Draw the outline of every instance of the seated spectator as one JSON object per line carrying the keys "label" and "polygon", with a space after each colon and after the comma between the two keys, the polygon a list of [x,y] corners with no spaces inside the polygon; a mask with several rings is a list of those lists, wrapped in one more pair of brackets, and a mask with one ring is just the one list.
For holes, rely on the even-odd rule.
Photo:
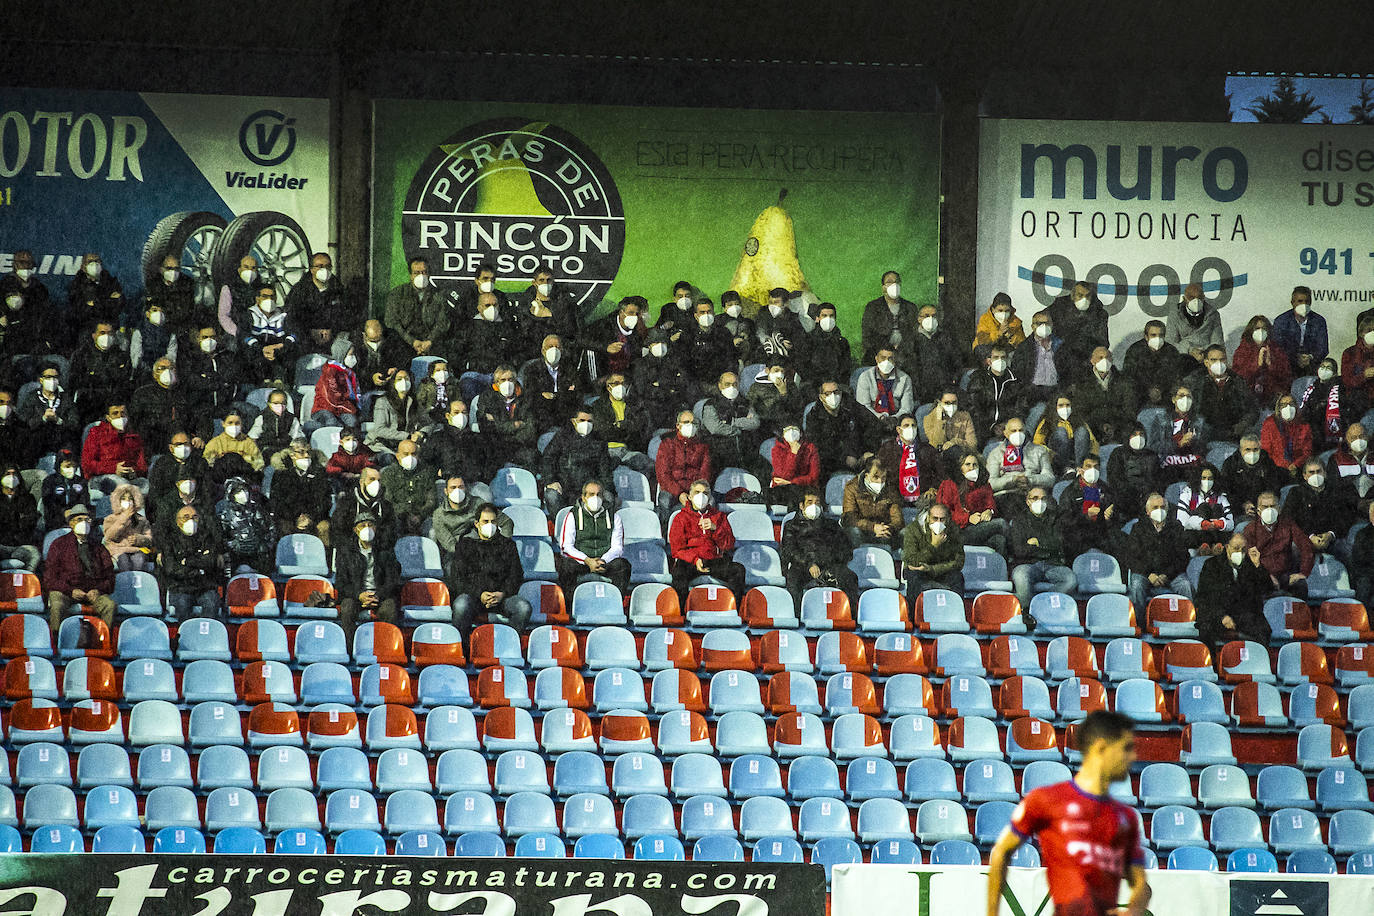
{"label": "seated spectator", "polygon": [[375,520],[377,547],[391,551],[397,539],[398,527],[395,509],[382,493],[380,473],[376,468],[363,468],[356,486],[340,492],[336,498],[331,520],[333,544],[346,542],[353,528],[356,517],[362,513],[371,514]]}
{"label": "seated spectator", "polygon": [[1186,573],[1190,557],[1183,528],[1170,511],[1163,495],[1156,492],[1147,496],[1144,515],[1138,518],[1131,531],[1122,535],[1121,557],[1127,574],[1128,593],[1135,608],[1147,608],[1149,598],[1162,594],[1171,594],[1192,597],[1192,587]]}
{"label": "seated spectator", "polygon": [[1230,502],[1219,481],[1220,473],[1215,466],[1208,462],[1202,464],[1190,477],[1181,491],[1175,515],[1185,531],[1184,542],[1187,547],[1198,550],[1199,555],[1208,556],[1224,551],[1226,541],[1235,528]]}
{"label": "seated spectator", "polygon": [[246,434],[246,429],[240,414],[235,411],[226,415],[221,433],[213,438],[206,445],[202,456],[212,472],[212,478],[221,481],[226,480],[231,476],[242,476],[248,472],[261,472],[266,464],[257,443]]}
{"label": "seated spectator", "polygon": [[1262,446],[1276,466],[1294,479],[1301,475],[1303,466],[1313,455],[1313,442],[1311,428],[1304,419],[1298,416],[1296,403],[1291,394],[1285,393],[1277,398],[1274,413],[1267,417],[1262,425],[1260,441]]}
{"label": "seated spectator", "polygon": [[[458,542],[472,532],[476,524],[478,511],[483,504],[479,501],[468,496],[465,481],[461,476],[452,476],[445,481],[445,498],[432,515],[431,536],[445,557],[455,549]],[[502,511],[497,517],[497,526],[502,535],[509,538],[513,533],[513,521]]]}
{"label": "seated spectator", "polygon": [[18,418],[13,391],[6,388],[0,388],[0,457],[5,461],[13,461],[26,468],[33,466],[40,456],[34,455],[27,436],[27,427]]}
{"label": "seated spectator", "polygon": [[609,485],[614,467],[604,442],[592,436],[593,425],[590,410],[579,406],[572,410],[570,420],[566,420],[555,432],[544,451],[540,476],[544,487],[544,501],[547,512],[552,515],[565,505],[573,494],[579,493],[584,483],[593,480]]}
{"label": "seated spectator", "polygon": [[424,521],[430,517],[437,502],[435,487],[436,476],[433,469],[421,463],[416,442],[407,439],[401,441],[397,449],[397,461],[381,471],[380,478],[385,498],[395,510],[401,535],[419,535]]}
{"label": "seated spectator", "polygon": [[845,484],[843,496],[842,525],[853,547],[867,544],[878,544],[892,548],[900,546],[900,534],[904,524],[900,497],[883,464],[876,456],[866,462],[863,471]]}
{"label": "seated spectator", "polygon": [[336,490],[345,488],[356,481],[364,469],[378,467],[376,457],[368,446],[360,442],[357,431],[345,426],[341,432],[338,447],[325,466],[325,473],[334,484]]}
{"label": "seated spectator", "polygon": [[492,386],[477,398],[477,410],[481,417],[479,435],[484,441],[484,447],[492,454],[505,456],[505,461],[523,467],[533,467],[537,453],[535,447],[539,433],[529,396],[517,382],[515,371],[510,365],[501,365],[495,369]]}
{"label": "seated spectator", "polygon": [[49,475],[43,479],[41,490],[41,504],[47,531],[65,527],[67,511],[75,506],[84,506],[90,498],[89,482],[80,474],[76,459],[71,450],[63,450],[57,456],[57,473]]}
{"label": "seated spectator", "polygon": [[143,511],[144,499],[142,492],[134,485],[126,483],[117,486],[111,496],[111,511],[102,522],[103,542],[111,555],[117,571],[136,570],[151,571],[154,548],[151,524]]}
{"label": "seated spectator", "polygon": [[1197,410],[1191,389],[1186,385],[1181,385],[1176,389],[1170,410],[1152,409],[1141,413],[1146,417],[1145,428],[1148,446],[1160,456],[1160,483],[1170,483],[1183,479],[1205,459],[1210,436],[1210,426]]}
{"label": "seated spectator", "polygon": [[782,435],[775,439],[770,454],[771,474],[767,502],[772,505],[794,506],[798,504],[803,491],[819,487],[819,455],[815,444],[804,438],[800,424],[796,422],[787,422],[781,430]]}
{"label": "seated spectator", "polygon": [[903,563],[908,607],[914,608],[921,592],[934,588],[946,588],[962,596],[964,589],[964,546],[960,538],[961,530],[950,521],[950,510],[942,504],[934,503],[925,514],[905,527],[903,535]]}
{"label": "seated spectator", "polygon": [[[130,426],[141,435],[147,454],[157,454],[167,449],[174,432],[184,429],[188,432],[188,442],[197,437],[192,435],[191,414],[171,359],[159,358],[152,365],[153,381],[136,389],[129,403]],[[203,445],[202,440],[196,447]]]}
{"label": "seated spectator", "polygon": [[447,362],[441,360],[432,364],[429,372],[419,384],[416,394],[416,398],[425,416],[427,434],[430,427],[443,423],[451,403],[460,398],[460,386],[449,370]]}
{"label": "seated spectator", "polygon": [[291,442],[304,436],[298,417],[291,411],[288,397],[285,391],[278,389],[268,393],[267,409],[257,415],[249,429],[248,437],[256,443],[261,454],[268,464],[277,470],[285,468],[290,460],[288,452]]}
{"label": "seated spectator", "polygon": [[356,372],[357,356],[354,348],[346,337],[335,338],[330,347],[331,359],[324,364],[315,388],[315,395],[307,429],[312,432],[314,428],[338,426],[355,429],[360,425],[360,387]]}
{"label": "seated spectator", "polygon": [[1183,299],[1171,309],[1166,326],[1166,339],[1181,355],[1190,356],[1199,363],[1203,363],[1207,347],[1222,345],[1224,336],[1218,309],[1214,304],[1204,299],[1201,284],[1191,283],[1185,288]]}
{"label": "seated spectator", "polygon": [[532,613],[530,602],[517,593],[524,576],[517,548],[511,538],[499,533],[497,521],[500,511],[492,504],[481,504],[476,513],[477,524],[461,540],[461,545],[449,553],[445,565],[445,580],[452,596],[452,620],[462,636],[465,647],[471,651],[470,635],[474,625],[482,615],[489,622],[507,624],[518,632],[524,630]]}
{"label": "seated spectator", "polygon": [[1011,520],[1009,537],[1014,591],[1025,615],[1030,607],[1033,595],[1042,584],[1049,590],[1073,595],[1077,589],[1077,578],[1067,563],[1057,516],[1049,511],[1049,490],[1036,484],[1026,494],[1026,510]]}
{"label": "seated spectator", "polygon": [[[446,298],[432,282],[426,258],[413,256],[408,262],[409,280],[392,288],[388,293],[384,313],[390,337],[405,347],[400,352],[403,358],[409,358],[408,350],[417,356],[440,354],[431,352],[446,340],[449,334],[450,314],[452,310]],[[381,388],[388,380],[383,370],[383,377],[374,383]],[[398,359],[393,365],[401,365]]]}
{"label": "seated spectator", "polygon": [[954,523],[961,529],[960,538],[966,546],[987,546],[1006,557],[1006,521],[997,517],[995,500],[984,469],[978,455],[968,454],[962,459],[958,476],[947,479],[941,483],[937,495],[938,501],[949,509]]}
{"label": "seated spectator", "polygon": [[681,279],[674,284],[672,300],[661,305],[655,327],[661,327],[670,332],[674,343],[681,340],[693,323],[694,310],[693,306],[695,290],[690,282]]}
{"label": "seated spectator", "polygon": [[570,607],[576,586],[581,579],[589,574],[609,580],[623,596],[629,596],[631,569],[629,561],[624,558],[624,533],[622,521],[618,513],[612,511],[603,493],[603,486],[595,480],[589,480],[582,486],[580,499],[564,515],[558,529],[557,540],[560,553],[554,558],[560,583]]}
{"label": "seated spectator", "polygon": [[1319,460],[1311,458],[1303,466],[1301,482],[1286,496],[1281,514],[1292,520],[1307,536],[1313,549],[1318,552],[1329,552],[1336,541],[1350,529],[1357,520],[1357,504],[1348,498],[1348,492],[1328,481]]}
{"label": "seated spectator", "polygon": [[987,364],[974,372],[967,386],[971,414],[980,443],[1002,437],[1004,424],[1010,417],[1019,416],[1028,405],[1026,384],[1011,370],[1007,350],[998,343],[989,348]]}
{"label": "seated spectator", "polygon": [[[521,352],[533,352],[539,348],[541,341],[550,334],[557,335],[570,344],[577,338],[580,328],[579,306],[574,302],[571,291],[562,283],[556,282],[553,272],[545,267],[536,268],[530,286],[512,299],[512,311],[520,338]],[[567,411],[559,411],[559,418]]]}
{"label": "seated spectator", "polygon": [[423,438],[423,430],[428,424],[426,413],[411,392],[411,380],[409,369],[400,369],[396,373],[387,392],[373,402],[372,426],[366,435],[366,443],[375,453],[393,456],[402,441],[411,440],[417,443]]}
{"label": "seated spectator", "polygon": [[1079,280],[1068,293],[1056,297],[1047,310],[1052,324],[1064,341],[1059,356],[1064,377],[1059,385],[1062,389],[1083,379],[1089,373],[1092,362],[1091,355],[1097,348],[1110,346],[1108,327],[1109,317],[1106,309],[1091,285]]}
{"label": "seated spectator", "polygon": [[354,304],[337,275],[332,269],[332,260],[327,253],[317,252],[312,255],[310,274],[293,285],[285,301],[285,310],[307,335],[301,344],[314,352],[326,352],[330,347],[335,335],[355,326],[360,321]]}
{"label": "seated spectator", "polygon": [[1110,350],[1103,345],[1093,350],[1090,357],[1091,363],[1071,390],[1072,404],[1080,421],[1087,426],[1099,443],[1124,443],[1135,420],[1139,406],[1136,388],[1127,377],[1113,366]]}
{"label": "seated spectator", "polygon": [[[648,309],[647,302],[643,297],[631,296],[621,299],[616,312],[588,325],[586,329],[586,340],[593,355],[594,370],[588,374],[599,376],[614,372],[630,372],[646,347],[646,331],[642,316]],[[678,338],[671,328],[665,328],[663,338],[666,343],[671,343]],[[635,368],[634,375],[637,386],[640,379],[640,372]]]}
{"label": "seated spectator", "polygon": [[828,379],[848,380],[854,367],[849,342],[837,326],[837,311],[833,303],[821,303],[818,309],[816,325],[807,336],[802,350],[800,373],[803,385],[809,394],[818,381]]}
{"label": "seated spectator", "polygon": [[314,459],[312,451],[304,438],[292,441],[286,468],[273,474],[270,502],[271,511],[277,523],[278,532],[282,537],[294,533],[308,533],[316,535],[328,546],[330,529],[329,514],[331,503],[331,492],[329,480],[325,471]]}
{"label": "seated spectator", "polygon": [[944,475],[933,450],[919,441],[917,422],[911,414],[905,414],[898,419],[895,436],[887,435],[878,449],[876,457],[883,465],[888,479],[895,481],[902,508],[918,507],[923,510],[932,501]]}
{"label": "seated spectator", "polygon": [[746,399],[760,420],[763,429],[778,430],[784,423],[800,417],[805,407],[805,400],[793,373],[778,363],[767,367],[747,391]]}
{"label": "seated spectator", "polygon": [[1064,386],[1071,383],[1066,357],[1061,356],[1062,338],[1055,334],[1053,322],[1047,310],[1033,314],[1031,335],[1012,353],[1011,364],[1013,375],[1024,381],[1026,404],[1031,405],[1049,400],[1060,387],[1062,377]]}
{"label": "seated spectator", "polygon": [[649,332],[647,353],[635,361],[632,374],[632,389],[634,400],[638,402],[647,416],[649,428],[656,428],[672,422],[673,411],[680,405],[691,400],[696,389],[674,353],[671,357],[668,330],[656,328]]}
{"label": "seated spectator", "polygon": [[335,554],[335,583],[339,601],[339,615],[340,623],[350,643],[357,627],[361,622],[378,621],[395,624],[397,620],[397,602],[401,585],[401,570],[393,551],[377,543],[377,520],[370,513],[360,512],[354,519],[352,536],[342,540]]}
{"label": "seated spectator", "polygon": [[753,319],[743,315],[742,301],[738,292],[734,290],[727,290],[720,296],[722,310],[721,323],[731,336],[731,342],[737,364],[746,365],[756,362],[755,355],[757,347],[757,328]]}
{"label": "seated spectator", "polygon": [[761,425],[759,417],[747,401],[739,400],[738,376],[733,371],[720,375],[714,394],[706,398],[701,410],[701,420],[713,456],[722,467],[744,467],[756,465],[752,455],[758,441],[757,432]]}
{"label": "seated spectator", "polygon": [[507,306],[504,299],[493,291],[479,293],[472,311],[466,319],[453,322],[450,326],[451,341],[448,346],[449,353],[464,355],[467,371],[483,374],[492,373],[497,367],[512,362],[521,355],[517,350],[519,333],[512,312]]}
{"label": "seated spectator", "polygon": [[269,575],[275,568],[275,550],[277,539],[273,519],[264,498],[242,477],[232,477],[225,481],[224,498],[216,504],[215,518],[224,543],[225,571],[230,576],[245,569]]}
{"label": "seated spectator", "polygon": [[117,333],[117,325],[100,321],[73,356],[69,376],[69,385],[76,407],[76,419],[83,426],[99,419],[107,404],[114,400],[124,403],[130,394],[133,371],[121,338]]}
{"label": "seated spectator", "polygon": [[1234,441],[1254,428],[1259,412],[1255,401],[1243,379],[1226,365],[1226,349],[1218,344],[1206,348],[1204,368],[1198,370],[1189,377],[1188,382],[1196,400],[1197,411],[1216,436]]}
{"label": "seated spectator", "polygon": [[1259,547],[1262,565],[1269,575],[1272,593],[1281,593],[1305,600],[1307,595],[1307,579],[1314,563],[1314,551],[1310,540],[1291,518],[1280,515],[1277,495],[1271,491],[1266,491],[1257,498],[1257,519],[1245,528],[1243,534],[1247,547]]}
{"label": "seated spectator", "polygon": [[560,425],[574,408],[582,405],[583,393],[575,359],[565,359],[562,340],[555,333],[543,337],[539,356],[524,363],[519,374],[521,387],[527,393],[537,430],[542,432]]}
{"label": "seated spectator", "polygon": [[673,516],[669,529],[668,540],[671,558],[671,570],[673,585],[684,608],[690,583],[699,576],[709,576],[719,580],[734,593],[737,601],[742,600],[744,590],[745,568],[731,559],[735,546],[735,539],[727,516],[712,503],[710,483],[703,479],[692,483],[687,504]]}
{"label": "seated spectator", "polygon": [[655,422],[648,414],[645,407],[629,389],[623,373],[612,373],[605,380],[604,388],[605,394],[595,400],[590,409],[593,436],[604,445],[611,460],[646,475],[651,473],[654,464],[647,456],[648,444]]}
{"label": "seated spectator", "polygon": [[449,402],[444,423],[441,428],[426,435],[421,443],[421,461],[435,470],[439,479],[459,476],[477,480],[486,480],[492,478],[499,455],[488,454],[479,436],[471,430],[469,406],[463,400],[455,399]]}
{"label": "seated spectator", "polygon": [[163,454],[159,455],[148,470],[147,512],[149,520],[157,523],[160,504],[174,497],[180,480],[189,479],[196,481],[196,489],[204,489],[210,478],[209,468],[201,454],[193,448],[191,438],[186,431],[177,429],[173,432]]}
{"label": "seated spectator", "polygon": [[1233,640],[1249,640],[1268,647],[1272,634],[1271,627],[1263,613],[1263,605],[1272,588],[1269,574],[1261,564],[1261,555],[1258,548],[1247,545],[1246,536],[1234,532],[1223,548],[1205,561],[1200,572],[1194,602],[1199,637],[1215,654],[1222,645]]}
{"label": "seated spectator", "polygon": [[1363,424],[1358,422],[1351,425],[1346,431],[1339,447],[1327,462],[1327,477],[1336,488],[1345,491],[1345,498],[1348,502],[1361,506],[1371,498],[1370,494],[1374,487],[1374,454],[1369,451],[1369,444]]}
{"label": "seated spectator", "polygon": [[104,418],[89,430],[82,448],[82,472],[95,486],[101,486],[96,478],[117,477],[124,481],[132,481],[145,477],[148,471],[142,438],[135,432],[128,429],[127,409],[123,403],[113,402],[108,406]]}
{"label": "seated spectator", "polygon": [[713,303],[709,298],[702,298],[693,305],[693,321],[684,327],[682,336],[677,343],[676,351],[689,376],[704,385],[728,371],[736,371],[739,367],[732,335],[723,322],[718,322]]}
{"label": "seated spectator", "polygon": [[958,469],[964,457],[971,454],[978,455],[979,443],[971,415],[967,410],[961,409],[961,391],[951,387],[939,392],[934,408],[926,414],[922,422],[926,440],[939,457],[939,470],[942,478],[958,477]]}
{"label": "seated spectator", "polygon": [[1000,292],[995,295],[989,308],[982,314],[977,324],[973,345],[973,355],[980,364],[987,359],[993,346],[1000,346],[1006,352],[1011,352],[1025,340],[1026,336],[1022,321],[1015,313],[1011,298],[1006,292]]}
{"label": "seated spectator", "polygon": [[1337,446],[1348,427],[1359,419],[1359,415],[1352,412],[1351,400],[1346,394],[1335,360],[1327,357],[1319,364],[1316,375],[1299,399],[1299,409],[1312,430],[1314,451],[1320,452]]}
{"label": "seated spectator", "polygon": [[1062,476],[1071,473],[1088,455],[1098,453],[1098,443],[1089,427],[1074,415],[1072,398],[1067,394],[1061,393],[1054,401],[1053,410],[1047,410],[1037,425],[1033,437],[1034,444],[1048,448],[1051,454],[1055,472]]}
{"label": "seated spectator", "polygon": [[156,361],[165,359],[174,365],[177,355],[178,339],[168,328],[165,321],[165,313],[161,305],[155,302],[145,305],[131,331],[129,345],[129,358],[132,371],[141,374],[147,373]]}
{"label": "seated spectator", "polygon": [[259,385],[282,386],[293,376],[301,333],[284,309],[278,308],[276,289],[266,286],[257,291],[256,297],[246,316],[246,327],[241,329],[240,360],[246,381]]}
{"label": "seated spectator", "polygon": [[847,567],[853,552],[837,521],[824,515],[824,502],[821,493],[814,488],[802,488],[798,513],[784,525],[779,550],[786,587],[799,607],[804,593],[810,587],[837,588],[849,595],[851,606],[857,607],[859,592],[857,575]]}
{"label": "seated spectator", "polygon": [[72,399],[59,383],[59,366],[49,360],[40,367],[38,379],[39,387],[19,407],[19,418],[27,427],[27,436],[33,454],[41,455],[77,448],[82,427],[77,415]]}
{"label": "seated spectator", "polygon": [[85,504],[75,504],[66,509],[63,517],[70,532],[57,538],[50,545],[44,564],[43,584],[47,597],[50,625],[55,638],[64,617],[91,613],[101,618],[107,626],[112,626],[116,605],[112,597],[115,584],[115,571],[110,553],[97,538],[92,538],[92,517]]}
{"label": "seated spectator", "polygon": [[865,305],[861,321],[861,342],[864,362],[875,361],[878,349],[890,346],[894,351],[901,343],[904,337],[917,322],[915,304],[901,296],[900,275],[895,271],[886,271],[881,278],[883,294]]}
{"label": "seated spectator", "polygon": [[1350,555],[1350,573],[1356,599],[1367,607],[1374,607],[1374,503],[1371,503],[1368,512],[1369,525],[1363,527],[1355,534]]}
{"label": "seated spectator", "polygon": [[870,422],[888,432],[895,428],[898,417],[912,413],[915,407],[914,390],[910,376],[896,366],[894,351],[888,346],[878,351],[875,365],[862,371],[855,386],[854,400],[870,414]]}
{"label": "seated spectator", "polygon": [[120,281],[104,268],[101,257],[98,253],[90,252],[83,256],[81,269],[72,279],[68,287],[68,312],[78,329],[88,330],[100,321],[117,322],[126,305]]}
{"label": "seated spectator", "polygon": [[1197,367],[1166,340],[1166,327],[1163,321],[1150,320],[1145,325],[1143,338],[1128,347],[1123,360],[1123,374],[1136,390],[1135,403],[1141,407],[1166,407],[1183,376]]}
{"label": "seated spectator", "polygon": [[1058,514],[1066,559],[1071,561],[1090,549],[1110,550],[1119,533],[1119,521],[1125,516],[1117,510],[1115,493],[1101,478],[1099,457],[1087,454],[1081,461],[1075,478],[1070,481],[1058,498]]}
{"label": "seated spectator", "polygon": [[155,544],[161,549],[175,531],[178,523],[177,516],[181,509],[189,507],[195,509],[198,517],[209,520],[206,524],[213,524],[213,511],[214,501],[209,487],[202,486],[200,481],[194,477],[188,476],[175,481],[171,490],[157,499],[158,509],[153,520]]}
{"label": "seated spectator", "polygon": [[816,402],[804,416],[803,429],[808,438],[816,444],[820,462],[821,477],[827,479],[835,472],[855,472],[871,453],[866,448],[867,426],[862,409],[842,392],[839,384],[831,378],[820,383]]}
{"label": "seated spectator", "polygon": [[159,553],[158,566],[162,586],[178,624],[190,619],[193,607],[199,607],[203,616],[217,617],[219,613],[219,588],[223,582],[223,552],[213,524],[204,522],[195,506],[186,505],[176,511],[175,525],[158,538]]}
{"label": "seated spectator", "polygon": [[761,361],[770,365],[780,364],[790,369],[795,366],[806,333],[796,314],[788,307],[789,292],[779,286],[770,290],[767,307],[759,311],[755,318],[758,354]]}
{"label": "seated spectator", "polygon": [[699,479],[710,479],[712,471],[711,455],[707,443],[697,435],[696,423],[691,410],[683,410],[677,416],[676,435],[669,435],[662,439],[655,464],[655,474],[659,490],[657,503],[660,514],[666,516],[672,509],[688,506],[692,482]]}
{"label": "seated spectator", "polygon": [[1290,308],[1274,319],[1272,333],[1273,343],[1283,351],[1293,373],[1297,376],[1314,373],[1316,367],[1328,357],[1328,339],[1327,324],[1324,317],[1312,310],[1312,294],[1310,288],[1305,286],[1295,286],[1290,297]]}
{"label": "seated spectator", "polygon": [[[358,378],[361,394],[359,402],[359,415],[369,415],[375,398],[391,389],[396,373],[402,369],[409,370],[411,365],[411,348],[385,329],[375,318],[364,323],[360,337],[353,350],[358,362],[354,369]],[[440,302],[439,307],[447,312],[448,306]],[[448,317],[443,317],[443,326],[447,328]],[[427,411],[433,407],[431,403],[423,406]],[[430,353],[427,347],[425,355],[440,355]],[[438,368],[442,364],[434,363],[434,369]]]}
{"label": "seated spectator", "polygon": [[1267,453],[1262,449],[1259,436],[1247,435],[1241,438],[1238,450],[1226,458],[1221,467],[1220,484],[1228,499],[1234,512],[1239,513],[1238,517],[1253,518],[1257,515],[1256,505],[1259,495],[1266,490],[1277,490],[1290,479],[1286,473],[1277,467]]}
{"label": "seated spectator", "polygon": [[1261,404],[1273,403],[1280,394],[1288,393],[1293,379],[1292,373],[1285,352],[1271,337],[1271,323],[1264,315],[1255,315],[1247,324],[1232,358],[1233,371],[1245,381],[1255,402]]}
{"label": "seated spectator", "polygon": [[919,307],[917,323],[913,333],[904,334],[901,345],[896,350],[895,359],[911,380],[915,404],[928,403],[939,397],[941,391],[956,385],[963,368],[961,347],[941,324],[934,305],[927,304]]}
{"label": "seated spectator", "polygon": [[1349,399],[1353,416],[1363,416],[1374,404],[1374,314],[1367,314],[1357,320],[1356,342],[1342,353],[1340,366],[1343,392]]}
{"label": "seated spectator", "polygon": [[203,443],[211,438],[214,418],[222,417],[230,410],[239,382],[239,371],[235,355],[221,348],[216,335],[217,327],[207,320],[198,332],[190,332],[190,343],[196,344],[179,350],[177,376],[184,390],[187,412],[186,424]]}
{"label": "seated spectator", "polygon": [[0,474],[0,541],[0,560],[20,562],[25,569],[36,573],[41,556],[37,545],[38,509],[37,502],[24,481],[17,465],[10,463],[5,466]]}
{"label": "seated spectator", "polygon": [[1023,420],[1013,416],[1004,423],[1005,440],[994,447],[987,455],[985,463],[989,484],[998,503],[999,514],[1006,518],[1013,518],[1021,513],[1025,495],[1032,487],[1039,486],[1048,490],[1055,481],[1052,456],[1046,446],[1028,443]]}

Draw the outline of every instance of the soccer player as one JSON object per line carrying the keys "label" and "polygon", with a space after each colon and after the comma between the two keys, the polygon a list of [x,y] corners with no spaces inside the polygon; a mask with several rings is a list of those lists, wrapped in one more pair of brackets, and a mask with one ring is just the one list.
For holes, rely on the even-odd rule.
{"label": "soccer player", "polygon": [[[987,916],[998,916],[1009,857],[1021,843],[1033,836],[1038,837],[1056,916],[1143,916],[1150,897],[1141,851],[1138,819],[1133,810],[1108,796],[1110,784],[1126,777],[1136,756],[1132,720],[1115,712],[1095,711],[1084,719],[1077,733],[1084,760],[1073,780],[1034,789],[1014,810],[1010,823],[990,853]],[[1125,908],[1116,907],[1119,885],[1124,872],[1130,887],[1130,901]]]}

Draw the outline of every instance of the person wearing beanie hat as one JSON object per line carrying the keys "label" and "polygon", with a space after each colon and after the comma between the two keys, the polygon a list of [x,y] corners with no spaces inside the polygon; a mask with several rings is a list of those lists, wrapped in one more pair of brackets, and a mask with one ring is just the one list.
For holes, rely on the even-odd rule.
{"label": "person wearing beanie hat", "polygon": [[336,575],[335,583],[340,602],[340,622],[350,641],[360,619],[378,620],[393,623],[397,620],[397,598],[400,589],[401,571],[392,549],[380,541],[378,517],[373,513],[364,509],[353,517],[352,536],[338,536],[335,561]]}
{"label": "person wearing beanie hat", "polygon": [[92,537],[93,525],[91,514],[86,505],[78,503],[67,508],[64,517],[69,531],[54,540],[50,546],[44,569],[44,580],[51,628],[54,634],[58,632],[62,619],[73,614],[85,614],[87,606],[108,625],[112,625],[116,605],[112,597],[115,585],[115,572],[112,557],[97,537]]}

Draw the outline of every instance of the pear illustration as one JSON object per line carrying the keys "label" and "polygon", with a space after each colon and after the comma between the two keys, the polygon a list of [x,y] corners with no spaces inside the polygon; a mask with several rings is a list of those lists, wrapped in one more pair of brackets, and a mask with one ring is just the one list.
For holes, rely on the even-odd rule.
{"label": "pear illustration", "polygon": [[755,220],[745,241],[741,258],[730,287],[740,294],[746,315],[751,317],[767,305],[769,290],[778,287],[793,291],[810,291],[797,256],[794,223],[783,204],[788,191],[784,188],[780,193],[777,203],[764,209]]}
{"label": "pear illustration", "polygon": [[[470,186],[470,193],[475,193],[476,201],[465,199],[460,201],[458,207],[466,212],[483,214],[546,217],[553,216],[540,201],[529,172],[523,160],[516,152],[517,134],[541,133],[546,124],[542,122],[532,122],[507,135],[493,160],[483,157],[483,162],[475,169],[476,177]],[[458,158],[472,161],[474,157],[468,151],[460,154]],[[442,147],[448,154],[458,152],[458,147]]]}

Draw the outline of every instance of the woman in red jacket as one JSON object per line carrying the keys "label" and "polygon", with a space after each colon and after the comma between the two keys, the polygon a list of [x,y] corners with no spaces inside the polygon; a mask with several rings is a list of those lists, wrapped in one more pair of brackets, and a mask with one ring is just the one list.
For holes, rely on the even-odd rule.
{"label": "woman in red jacket", "polygon": [[1274,414],[1265,419],[1261,431],[1261,447],[1269,454],[1275,465],[1286,471],[1294,478],[1300,477],[1303,465],[1313,454],[1312,431],[1307,421],[1298,415],[1296,401],[1288,392],[1277,398]]}
{"label": "woman in red jacket", "polygon": [[977,455],[970,454],[961,459],[959,480],[949,479],[942,482],[937,494],[938,501],[949,508],[952,518],[961,530],[965,546],[986,546],[1006,556],[1006,521],[996,517],[996,504],[985,470]]}
{"label": "woman in red jacket", "polygon": [[1280,395],[1291,390],[1292,372],[1286,355],[1283,350],[1271,341],[1272,328],[1269,319],[1262,315],[1256,315],[1248,322],[1232,358],[1232,369],[1244,379],[1257,402],[1264,404],[1271,403]]}
{"label": "woman in red jacket", "polygon": [[782,430],[782,435],[775,440],[770,456],[772,469],[770,488],[767,498],[771,505],[798,506],[803,489],[819,486],[819,460],[818,451],[814,443],[803,438],[800,423],[788,421]]}

